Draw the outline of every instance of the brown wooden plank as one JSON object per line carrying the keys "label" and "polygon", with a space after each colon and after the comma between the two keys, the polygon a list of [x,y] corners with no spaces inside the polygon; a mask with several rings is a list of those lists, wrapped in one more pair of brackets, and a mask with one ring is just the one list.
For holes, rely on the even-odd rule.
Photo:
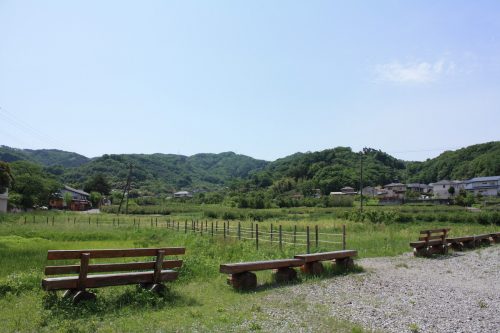
{"label": "brown wooden plank", "polygon": [[476,235],[474,236],[476,240],[488,239],[492,236],[489,234],[482,234],[480,235]]}
{"label": "brown wooden plank", "polygon": [[450,243],[455,243],[459,242],[470,241],[474,240],[474,236],[465,236],[463,237],[447,238],[446,241]]}
{"label": "brown wooden plank", "polygon": [[344,250],[340,251],[337,251],[327,252],[308,254],[295,255],[294,258],[301,259],[306,263],[318,261],[323,261],[330,260],[347,258],[355,256],[357,256],[357,251],[355,250]]}
{"label": "brown wooden plank", "polygon": [[424,230],[420,231],[420,234],[434,233],[441,232],[447,232],[451,229],[449,228],[440,228],[442,229],[438,229]]}
{"label": "brown wooden plank", "polygon": [[421,241],[430,240],[438,239],[442,239],[444,235],[438,235],[436,236],[423,236],[419,237],[420,242]]}
{"label": "brown wooden plank", "polygon": [[233,274],[240,273],[250,271],[254,271],[271,269],[275,269],[287,267],[298,267],[303,265],[304,261],[300,259],[280,259],[276,260],[262,261],[253,262],[249,262],[226,264],[220,264],[220,273]]}
{"label": "brown wooden plank", "polygon": [[80,268],[77,287],[80,290],[85,290],[86,288],[86,284],[88,272],[88,267],[90,258],[90,254],[88,253],[82,253],[81,255],[81,259]]}
{"label": "brown wooden plank", "polygon": [[[120,263],[91,264],[88,267],[88,273],[111,272],[129,271],[144,270],[153,270],[155,266],[155,261],[149,262],[142,262]],[[79,274],[80,265],[62,265],[60,266],[49,266],[45,267],[45,275],[72,274]],[[163,262],[162,269],[177,268],[182,266],[184,260],[165,260]]]}
{"label": "brown wooden plank", "polygon": [[[88,288],[97,288],[111,286],[145,283],[153,283],[153,271],[148,272],[138,272],[115,274],[93,275],[87,275],[86,286]],[[52,290],[75,289],[77,288],[78,276],[72,276],[68,277],[64,277],[46,278],[42,280],[42,288],[47,291]],[[163,270],[161,273],[161,281],[172,281],[178,278],[178,272],[170,270]]]}
{"label": "brown wooden plank", "polygon": [[180,255],[185,254],[185,247],[165,247],[163,248],[146,248],[124,249],[108,249],[86,250],[48,250],[47,260],[80,259],[81,253],[90,253],[92,259],[99,258],[107,258],[130,257],[156,256],[158,250],[164,250],[166,255]]}
{"label": "brown wooden plank", "polygon": [[416,248],[422,247],[427,245],[437,245],[442,244],[444,243],[440,240],[432,240],[426,243],[425,241],[420,241],[410,242],[410,246]]}

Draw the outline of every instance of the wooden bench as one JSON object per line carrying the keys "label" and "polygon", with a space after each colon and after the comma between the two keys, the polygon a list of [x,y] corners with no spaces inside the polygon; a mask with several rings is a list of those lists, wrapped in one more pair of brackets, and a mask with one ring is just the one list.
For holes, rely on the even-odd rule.
{"label": "wooden bench", "polygon": [[467,248],[468,249],[472,249],[478,247],[482,245],[490,245],[492,242],[491,238],[493,238],[491,234],[481,234],[483,235],[466,236],[462,237],[448,238],[446,240],[449,245],[456,251],[462,251]]}
{"label": "wooden bench", "polygon": [[[119,249],[85,250],[48,250],[47,260],[79,260],[80,264],[72,265],[49,266],[45,267],[45,275],[77,274],[78,275],[46,278],[42,279],[42,288],[47,291],[66,290],[65,297],[70,297],[75,304],[82,300],[90,300],[95,299],[95,294],[86,290],[88,288],[95,288],[134,284],[138,284],[147,289],[158,292],[164,288],[163,282],[176,280],[179,274],[170,268],[177,268],[182,266],[182,260],[164,260],[165,255],[181,255],[185,253],[185,248],[179,247],[163,247],[159,248]],[[149,261],[118,263],[110,263],[90,264],[91,259],[127,258],[136,257],[152,257],[156,256],[155,261]],[[105,273],[116,272],[112,274],[101,274],[89,275],[89,273]]]}
{"label": "wooden bench", "polygon": [[420,232],[420,236],[418,241],[414,242],[410,242],[410,246],[414,248],[414,256],[425,256],[427,257],[433,254],[446,254],[448,251],[448,244],[446,241],[446,237],[450,229],[444,228],[440,229],[424,230]]}
{"label": "wooden bench", "polygon": [[294,281],[297,277],[297,273],[293,267],[300,267],[303,272],[311,274],[322,274],[323,268],[321,261],[335,261],[336,264],[346,268],[352,268],[354,264],[352,258],[357,255],[357,251],[351,250],[338,251],[310,254],[298,255],[293,259],[283,259],[263,261],[226,264],[220,265],[220,273],[230,274],[227,281],[231,285],[236,289],[248,290],[255,289],[257,285],[256,275],[251,271],[257,271],[273,269],[275,272],[275,280],[278,282]]}
{"label": "wooden bench", "polygon": [[231,285],[236,289],[247,290],[255,289],[257,285],[256,275],[251,271],[258,271],[271,269],[275,270],[275,278],[277,282],[281,282],[290,281],[296,279],[297,274],[293,267],[301,267],[305,262],[301,259],[279,259],[277,260],[260,261],[226,264],[220,264],[220,273],[230,274],[227,281]]}
{"label": "wooden bench", "polygon": [[321,262],[324,261],[333,261],[337,265],[345,269],[352,269],[354,265],[353,257],[357,256],[357,251],[353,250],[343,250],[339,251],[326,252],[309,254],[296,255],[295,258],[300,259],[304,261],[304,265],[301,267],[302,271],[309,274],[318,275],[323,274],[324,268]]}

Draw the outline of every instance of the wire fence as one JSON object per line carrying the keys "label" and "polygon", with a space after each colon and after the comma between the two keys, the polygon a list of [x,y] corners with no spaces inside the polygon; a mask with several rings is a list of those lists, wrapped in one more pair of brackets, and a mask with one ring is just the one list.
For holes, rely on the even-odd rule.
{"label": "wire fence", "polygon": [[262,243],[278,246],[280,250],[285,246],[304,247],[309,254],[312,248],[346,249],[346,228],[343,224],[340,233],[334,233],[321,230],[318,225],[308,226],[287,225],[259,222],[191,220],[178,220],[153,217],[132,218],[128,216],[123,216],[114,218],[93,216],[83,217],[68,217],[40,216],[35,215],[31,216],[24,216],[23,224],[32,223],[44,223],[48,225],[56,226],[63,222],[67,224],[96,226],[101,227],[109,226],[116,227],[131,227],[140,228],[148,227],[153,228],[164,227],[178,232],[198,234],[202,236],[219,237],[226,239],[235,239],[241,241],[253,241],[257,250]]}

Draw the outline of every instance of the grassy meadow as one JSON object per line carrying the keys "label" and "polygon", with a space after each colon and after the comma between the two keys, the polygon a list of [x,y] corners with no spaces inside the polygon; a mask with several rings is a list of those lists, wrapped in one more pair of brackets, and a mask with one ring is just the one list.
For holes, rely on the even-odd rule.
{"label": "grassy meadow", "polygon": [[[257,251],[254,239],[238,240],[236,234],[238,221],[243,231],[258,223],[253,219],[232,220],[229,234],[224,238],[221,230],[211,237],[210,227],[216,220],[220,229],[224,221],[208,217],[206,212],[221,210],[215,206],[201,209],[175,211],[166,216],[147,215],[121,216],[119,227],[116,215],[108,214],[89,215],[72,213],[51,213],[0,215],[0,331],[120,332],[127,331],[173,332],[196,331],[260,331],[266,320],[273,320],[262,311],[263,307],[288,307],[299,310],[303,304],[269,304],[265,295],[286,292],[286,286],[273,283],[271,272],[258,272],[258,280],[261,285],[255,292],[235,292],[226,283],[226,276],[218,272],[219,263],[260,260],[276,258],[289,258],[307,250],[303,244],[305,227],[318,225],[321,239],[337,240],[345,224],[347,249],[357,249],[360,257],[392,256],[411,251],[408,242],[415,239],[422,228],[451,227],[451,236],[456,236],[498,231],[499,227],[490,216],[482,222],[459,222],[454,215],[478,214],[446,207],[438,208],[439,218],[429,221],[396,222],[392,208],[383,209],[383,216],[355,217],[355,211],[310,208],[259,212],[267,215],[258,222],[261,240]],[[133,286],[113,287],[96,289],[97,301],[74,306],[61,299],[61,293],[48,293],[41,290],[40,282],[43,277],[43,267],[48,264],[45,254],[50,249],[119,248],[156,246],[186,246],[186,255],[180,256],[184,261],[179,280],[168,284],[169,288],[165,295],[155,295]],[[314,311],[314,322],[318,331],[363,332],[360,327],[334,318],[321,307]],[[280,250],[275,233],[273,243],[267,240],[272,223],[275,231],[279,224],[288,238],[296,227],[298,244],[284,244]],[[308,277],[300,275],[300,283],[313,283],[318,279],[335,279],[335,275],[348,273],[329,268],[323,277]],[[311,231],[311,252],[341,249],[341,244],[321,242],[316,248]],[[184,222],[191,228],[191,220],[206,221],[209,230],[184,233]],[[430,208],[419,208],[407,214],[431,214]],[[167,229],[167,221],[175,226]],[[384,221],[372,222],[375,218]],[[175,229],[179,221],[179,232]],[[442,221],[448,215],[449,221]]]}

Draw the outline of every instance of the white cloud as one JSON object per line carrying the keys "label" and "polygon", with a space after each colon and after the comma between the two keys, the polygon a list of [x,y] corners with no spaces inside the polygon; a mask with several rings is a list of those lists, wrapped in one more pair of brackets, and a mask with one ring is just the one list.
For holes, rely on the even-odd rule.
{"label": "white cloud", "polygon": [[436,81],[441,77],[454,71],[455,67],[455,63],[442,60],[440,60],[433,63],[427,62],[415,62],[403,64],[399,62],[392,62],[390,63],[377,65],[375,70],[378,81],[386,81],[398,83],[427,83]]}

